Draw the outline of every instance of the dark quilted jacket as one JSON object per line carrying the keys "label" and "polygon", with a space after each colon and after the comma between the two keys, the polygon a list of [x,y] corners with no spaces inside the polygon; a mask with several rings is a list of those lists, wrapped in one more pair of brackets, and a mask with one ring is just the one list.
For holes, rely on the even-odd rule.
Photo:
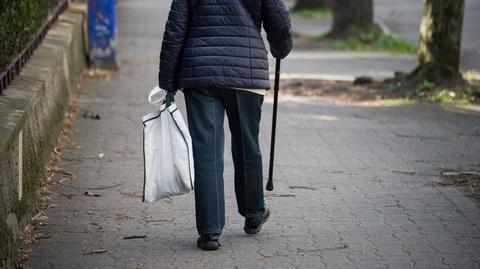
{"label": "dark quilted jacket", "polygon": [[261,26],[265,29],[270,46],[271,53],[276,58],[285,58],[292,48],[292,34],[290,18],[287,9],[282,0],[173,0],[168,20],[166,25],[160,58],[159,85],[162,89],[170,91],[186,88],[217,87],[224,88],[270,89],[267,52],[261,36]]}

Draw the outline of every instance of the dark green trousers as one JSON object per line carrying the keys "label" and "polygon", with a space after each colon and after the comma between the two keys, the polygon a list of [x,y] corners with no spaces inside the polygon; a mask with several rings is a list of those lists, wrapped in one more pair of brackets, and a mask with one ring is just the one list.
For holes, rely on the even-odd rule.
{"label": "dark green trousers", "polygon": [[258,140],[261,109],[264,97],[261,95],[240,90],[214,88],[210,89],[184,89],[186,103],[189,128],[192,137],[195,171],[195,197],[197,230],[200,234],[211,233],[221,233],[225,224],[224,180],[223,176],[224,168],[224,116],[226,111],[231,134],[231,150],[234,162],[234,177],[235,191],[238,208],[238,212],[245,217],[262,215],[265,211],[264,202],[262,167],[262,158]]}

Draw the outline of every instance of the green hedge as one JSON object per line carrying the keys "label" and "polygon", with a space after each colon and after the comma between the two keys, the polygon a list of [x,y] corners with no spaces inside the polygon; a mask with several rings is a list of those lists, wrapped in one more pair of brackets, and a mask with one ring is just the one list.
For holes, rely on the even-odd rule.
{"label": "green hedge", "polygon": [[13,57],[17,55],[27,44],[31,39],[47,16],[49,10],[60,0],[0,0],[0,70],[3,70]]}

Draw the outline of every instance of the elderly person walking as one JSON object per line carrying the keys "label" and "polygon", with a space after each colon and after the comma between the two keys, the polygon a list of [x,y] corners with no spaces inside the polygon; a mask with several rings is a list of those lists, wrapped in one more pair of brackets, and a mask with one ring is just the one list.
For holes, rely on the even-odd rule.
{"label": "elderly person walking", "polygon": [[205,250],[216,250],[220,245],[218,241],[225,223],[224,180],[224,115],[226,111],[231,134],[231,150],[234,162],[234,183],[238,211],[245,219],[244,231],[248,234],[257,234],[269,217],[270,211],[265,207],[263,189],[262,158],[258,140],[261,111],[265,90],[270,89],[268,55],[261,34],[262,23],[269,41],[271,54],[277,58],[285,58],[292,49],[292,31],[288,11],[282,0],[173,0],[164,35],[160,59],[159,86],[171,94],[180,89],[184,93],[187,109],[188,123],[192,138],[195,169],[195,186],[196,223],[199,236],[197,246]]}

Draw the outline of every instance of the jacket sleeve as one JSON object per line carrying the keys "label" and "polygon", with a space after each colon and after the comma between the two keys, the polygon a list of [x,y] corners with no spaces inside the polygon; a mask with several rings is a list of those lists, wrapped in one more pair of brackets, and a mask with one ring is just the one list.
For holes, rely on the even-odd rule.
{"label": "jacket sleeve", "polygon": [[267,34],[267,38],[269,42],[272,55],[276,58],[284,59],[291,50],[293,45],[292,32],[292,28],[288,10],[282,0],[262,0],[262,14],[263,26]]}
{"label": "jacket sleeve", "polygon": [[177,90],[177,81],[179,62],[184,42],[188,31],[190,14],[189,9],[189,1],[181,0],[173,0],[163,36],[163,41],[160,56],[159,73],[158,77],[159,81],[159,87],[168,91],[173,91]]}

